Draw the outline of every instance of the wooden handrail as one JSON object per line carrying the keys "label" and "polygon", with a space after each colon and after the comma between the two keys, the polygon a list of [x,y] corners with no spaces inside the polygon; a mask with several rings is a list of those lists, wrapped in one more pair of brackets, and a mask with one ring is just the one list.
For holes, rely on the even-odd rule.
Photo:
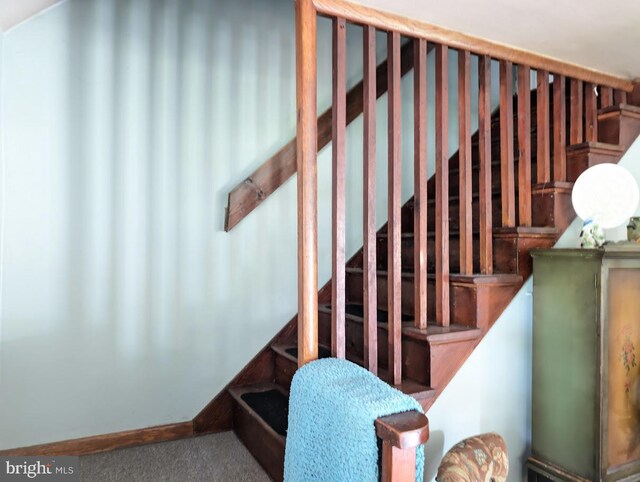
{"label": "wooden handrail", "polygon": [[478,55],[487,55],[500,60],[507,60],[513,63],[526,65],[535,69],[547,70],[562,75],[631,92],[633,88],[633,82],[629,79],[605,73],[601,71],[507,45],[424,22],[354,3],[347,0],[312,0],[318,14],[332,17],[339,16],[353,23],[374,26],[379,29],[387,31],[392,31],[414,38],[422,38],[428,41],[443,44],[455,49],[466,50]]}
{"label": "wooden handrail", "polygon": [[[296,139],[295,137],[268,159],[255,171],[230,191],[226,211],[224,230],[228,232],[236,226],[247,216],[296,173]],[[359,82],[346,93],[346,121],[348,125],[363,113],[363,82]],[[331,142],[332,132],[332,107],[317,118],[317,149],[320,150]],[[376,99],[387,93],[387,60],[376,67]],[[407,74],[413,67],[413,46],[410,41],[401,48],[401,76]]]}
{"label": "wooden handrail", "polygon": [[416,448],[427,442],[429,435],[429,426],[427,417],[422,413],[415,411],[410,411],[379,418],[375,422],[376,434],[382,441],[382,482],[413,482],[415,478]]}

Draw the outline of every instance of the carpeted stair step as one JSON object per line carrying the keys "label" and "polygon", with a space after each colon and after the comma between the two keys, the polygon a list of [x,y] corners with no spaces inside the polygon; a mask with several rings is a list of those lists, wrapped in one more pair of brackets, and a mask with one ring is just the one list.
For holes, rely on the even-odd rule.
{"label": "carpeted stair step", "polygon": [[261,383],[252,385],[230,388],[229,393],[234,401],[233,418],[233,426],[235,433],[265,470],[275,481],[283,481],[284,455],[288,415],[288,393],[282,386],[272,383]]}

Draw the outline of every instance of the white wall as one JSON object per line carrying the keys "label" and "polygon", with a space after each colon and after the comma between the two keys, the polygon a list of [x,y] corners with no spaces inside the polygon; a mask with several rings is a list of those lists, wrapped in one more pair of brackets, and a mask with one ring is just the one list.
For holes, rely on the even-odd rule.
{"label": "white wall", "polygon": [[[524,467],[529,449],[531,425],[531,376],[532,282],[530,278],[518,294],[443,392],[438,398],[428,413],[431,434],[425,450],[427,459],[425,480],[434,480],[438,464],[444,453],[460,440],[470,436],[491,431],[497,432],[505,438],[509,452],[510,472],[509,481],[526,481]],[[640,139],[637,139],[619,163],[634,174],[635,178],[640,182]],[[583,223],[577,218],[559,240],[555,247],[579,247],[578,237]],[[613,241],[626,239],[626,228],[623,226],[606,232],[607,239]],[[635,213],[640,216],[640,207]]]}
{"label": "white wall", "polygon": [[3,237],[4,229],[4,215],[1,210],[4,205],[4,191],[5,193],[4,180],[5,176],[1,173],[5,164],[4,159],[4,140],[3,117],[4,80],[3,73],[4,36],[0,32],[0,390],[2,379],[2,362],[3,362],[1,337],[2,331],[2,284],[3,276],[2,272],[3,268],[4,236]]}
{"label": "white wall", "polygon": [[[5,143],[2,161],[4,249],[0,344],[0,449],[21,446],[191,419],[296,312],[296,182],[289,182],[229,234],[221,230],[228,191],[295,135],[295,99],[293,6],[290,0],[190,0],[68,0],[5,34],[1,67],[4,73],[0,112]],[[361,121],[355,121],[348,131],[348,253],[361,247]],[[319,157],[320,285],[329,278],[330,152],[327,148]],[[330,22],[322,18],[319,25],[319,112],[330,104]],[[386,102],[379,101],[378,224],[384,223],[386,208]],[[359,28],[349,28],[349,84],[361,77],[361,41]],[[404,138],[403,196],[406,200],[412,193],[412,138]],[[412,129],[411,76],[403,80],[403,123]],[[452,109],[451,150],[456,149],[455,113]],[[379,58],[385,57],[385,36],[379,36]],[[456,97],[452,78],[451,99]]]}

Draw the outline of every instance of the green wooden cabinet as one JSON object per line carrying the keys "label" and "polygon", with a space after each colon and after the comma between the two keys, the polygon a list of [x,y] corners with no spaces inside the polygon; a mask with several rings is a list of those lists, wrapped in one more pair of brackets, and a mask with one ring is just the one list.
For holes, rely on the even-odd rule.
{"label": "green wooden cabinet", "polygon": [[532,453],[528,462],[529,480],[588,480],[593,481],[640,480],[640,249],[628,246],[615,245],[596,250],[580,249],[548,249],[532,251],[534,271],[533,285]]}

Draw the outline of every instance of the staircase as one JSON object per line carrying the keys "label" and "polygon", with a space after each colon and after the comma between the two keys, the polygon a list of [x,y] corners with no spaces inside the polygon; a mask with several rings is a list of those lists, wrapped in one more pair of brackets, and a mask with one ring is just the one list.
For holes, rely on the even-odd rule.
{"label": "staircase", "polygon": [[[402,207],[402,346],[403,380],[397,388],[418,400],[426,412],[532,272],[528,252],[532,248],[553,246],[574,217],[570,202],[571,182],[588,167],[603,162],[617,162],[640,132],[640,107],[627,104],[618,104],[600,110],[598,116],[599,141],[567,146],[568,182],[533,185],[533,210],[535,227],[500,228],[500,110],[493,111],[491,124],[492,148],[494,230],[493,235],[494,274],[451,275],[451,324],[447,327],[429,323],[426,330],[416,329],[413,324],[414,302],[414,247],[413,198]],[[282,479],[287,420],[288,389],[298,365],[296,339],[297,321],[295,317],[219,396],[195,419],[196,431],[205,432],[231,427],[275,481]],[[346,358],[364,366],[363,253],[361,249],[346,265]],[[378,297],[378,376],[388,380],[387,272],[387,225],[379,230],[377,237]],[[450,158],[450,264],[452,273],[459,272],[458,152]],[[331,356],[331,317],[330,284],[319,292],[319,358]],[[435,276],[434,177],[428,182],[428,300],[434,300]],[[473,183],[473,253],[478,254],[478,183]],[[472,140],[473,180],[479,163],[476,132]],[[232,417],[221,423],[221,413],[231,408]],[[434,302],[429,302],[428,319],[434,320]],[[479,272],[479,258],[474,258],[474,272]],[[536,90],[531,93],[532,106],[536,105]],[[536,126],[531,129],[532,139],[536,138]],[[536,159],[536,147],[534,142],[532,159]],[[537,111],[532,107],[532,119]]]}
{"label": "staircase", "polygon": [[[413,55],[416,156],[415,196],[400,208],[399,200],[400,80],[409,53],[399,45],[402,24],[380,12],[352,6],[342,11],[339,2],[300,0],[296,3],[298,35],[298,136],[297,140],[299,267],[299,313],[194,420],[195,434],[233,429],[273,479],[282,480],[287,427],[288,392],[296,367],[316,357],[343,356],[370,370],[416,400],[427,411],[531,274],[530,248],[552,247],[575,216],[570,199],[573,183],[586,168],[602,162],[616,163],[640,132],[640,88],[627,95],[630,82],[520,51],[506,51],[504,46],[483,44],[486,51],[479,51],[478,41],[460,34],[435,40],[435,74],[436,146],[436,172],[427,182],[426,173],[426,40],[434,28],[413,23],[402,33],[413,38]],[[363,97],[365,167],[373,162],[376,86],[375,31],[385,20],[389,21],[387,75],[389,118],[389,221],[374,236],[365,202],[365,247],[344,263],[344,139],[348,117],[345,102],[345,21],[340,12],[350,15],[349,20],[364,25],[364,79],[361,92]],[[333,161],[333,279],[316,294],[317,262],[317,216],[315,204],[317,139],[325,141],[329,133],[317,129],[315,107],[315,13],[333,18],[333,104],[331,118]],[[478,56],[480,91],[478,132],[471,136],[468,122],[461,126],[461,150],[447,160],[448,58],[446,40],[458,49],[459,118],[470,120],[469,81],[470,50]],[[500,59],[500,108],[489,113],[491,57]],[[518,64],[517,92],[513,94],[513,62]],[[536,69],[537,87],[529,87],[530,68]],[[600,81],[598,99],[593,91],[595,81]],[[236,210],[231,227],[242,219]],[[372,177],[364,168],[365,187]],[[372,263],[371,249],[375,244],[376,262]]]}

